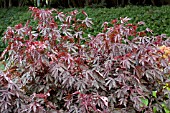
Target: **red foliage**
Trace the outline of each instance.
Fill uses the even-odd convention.
[[[154,106],[161,111],[162,109],[161,102],[168,100],[164,94],[165,90],[163,87],[168,79],[167,75],[169,71],[169,59],[162,59],[162,53],[158,46],[164,45],[170,47],[170,40],[163,35],[150,37],[146,36],[147,32],[151,33],[153,32],[149,29],[139,32],[137,30],[139,25],[143,24],[143,22],[136,24],[128,23],[129,18],[120,18],[120,21],[116,19],[111,22],[112,26],[109,27],[107,22],[103,23],[104,31],[95,36],[84,37],[83,33],[85,29],[93,25],[92,21],[84,11],[80,12],[76,10],[65,14],[54,9],[49,10],[39,9],[35,7],[31,7],[29,8],[32,13],[32,17],[38,22],[36,28],[31,27],[28,21],[25,25],[19,24],[14,27],[8,27],[3,38],[6,43],[8,43],[8,46],[3,55],[7,54],[5,67],[4,71],[0,73],[0,109],[2,113],[9,112],[17,113],[21,112],[32,113],[30,112],[40,113],[54,111],[90,113],[92,112],[107,113],[115,111],[116,112],[120,111],[125,112],[141,111],[152,112]],[[79,13],[83,13],[85,20],[76,19]],[[149,100],[148,106],[141,102],[141,98]],[[159,92],[156,99],[152,95],[152,91],[156,91]],[[129,39],[129,37],[133,37],[133,39]]]

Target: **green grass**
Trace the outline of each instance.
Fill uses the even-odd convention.
[[[138,29],[143,30],[147,28],[147,27],[153,30],[154,31],[154,35],[164,34],[168,34],[166,35],[170,36],[170,13],[169,15],[170,10],[170,6],[155,7],[153,6],[143,6],[145,7],[139,6],[127,6],[123,8],[120,7],[116,8],[82,8],[77,10],[85,10],[89,16],[89,17],[93,19],[94,25],[92,29],[89,29],[85,32],[94,35],[98,34],[97,33],[102,31],[101,28],[102,23],[106,21],[110,22],[113,19],[122,17],[126,17],[132,18],[131,22],[134,23],[136,23],[140,21],[144,21],[146,24],[146,25]],[[30,12],[28,12],[28,7],[12,7],[14,8],[6,9],[0,9],[0,37],[2,37],[4,32],[8,26],[13,26],[20,23],[24,23],[28,20],[26,19],[30,19]],[[65,12],[74,10],[74,8],[70,8],[68,9],[60,9],[58,10],[63,11]],[[0,51],[2,51],[4,47],[4,45],[0,40]],[[34,23],[35,22],[30,23],[33,25]]]

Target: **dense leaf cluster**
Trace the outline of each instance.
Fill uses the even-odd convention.
[[[168,107],[170,95],[169,88],[169,80],[168,78],[170,70],[169,61],[169,55],[165,59],[163,56],[165,52],[159,47],[163,46],[170,47],[170,41],[165,35],[153,36],[147,36],[148,34],[152,35],[152,31],[148,28],[143,31],[137,31],[137,27],[144,24],[144,22],[140,22],[136,24],[127,23],[131,19],[126,17],[127,18],[113,19],[110,23],[106,22],[103,23],[103,31],[95,36],[89,34],[86,38],[83,34],[86,28],[92,28],[93,23],[85,11],[79,12],[76,10],[66,13],[60,12],[55,9],[47,10],[41,10],[35,7],[30,7],[30,11],[32,12],[32,16],[37,23],[35,28],[29,25],[29,21],[24,25],[20,24],[8,28],[3,38],[8,45],[1,57],[6,59],[4,71],[1,71],[0,76],[0,109],[2,113],[12,112],[17,113],[23,112],[32,113],[55,112],[88,113],[95,112],[99,113],[122,112],[151,112],[155,111],[164,112],[164,108],[169,109]],[[84,15],[84,19],[78,19],[77,15]]]

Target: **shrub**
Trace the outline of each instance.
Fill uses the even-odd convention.
[[[0,57],[5,59],[4,63],[5,69],[0,74],[0,109],[2,113],[11,112],[24,112],[28,113],[33,112],[37,113],[50,112],[65,112],[84,113],[97,112],[101,113],[118,112],[151,112],[155,111],[162,112],[169,109],[168,106],[170,96],[169,87],[169,80],[167,75],[169,74],[169,56],[165,58],[163,57],[164,53],[160,47],[163,46],[170,47],[170,41],[165,35],[153,36],[148,37],[147,34],[152,34],[152,31],[148,28],[144,31],[137,31],[137,27],[145,23],[141,22],[134,24],[128,23],[129,18],[120,18],[120,20],[114,19],[110,23],[104,22],[102,32],[95,36],[89,34],[87,37],[83,37],[84,29],[94,26],[91,20],[84,11],[80,12],[76,10],[66,13],[60,12],[55,9],[47,10],[41,10],[35,7],[29,7],[30,10],[37,24],[36,28],[30,26],[29,21],[24,25],[20,24],[8,28],[3,38],[8,45]],[[84,16],[84,20],[81,20],[76,17],[82,13]]]

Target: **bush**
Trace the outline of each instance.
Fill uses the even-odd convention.
[[[85,29],[89,27],[92,28],[93,24],[91,20],[84,11],[80,12],[76,10],[66,13],[60,12],[55,9],[47,10],[41,10],[35,7],[31,7],[29,8],[32,13],[32,17],[38,22],[35,28],[29,25],[29,21],[24,25],[20,24],[8,28],[4,35],[3,39],[8,45],[1,57],[5,59],[4,64],[5,68],[0,75],[0,107],[1,112],[24,112],[28,113],[32,112],[39,113],[56,111],[57,112],[76,112],[86,113],[95,112],[103,113],[116,112],[157,112],[163,112],[169,109],[168,107],[170,95],[169,88],[169,56],[163,57],[165,53],[164,48],[170,46],[170,40],[164,35],[152,36],[152,31],[148,28],[143,31],[137,31],[137,27],[145,23],[141,21],[137,24],[128,23],[129,18],[120,18],[120,20],[115,19],[110,22],[112,23],[104,22],[103,25],[103,31],[95,36],[89,35],[85,38],[83,34]],[[84,15],[84,19],[78,19],[77,15]]]

